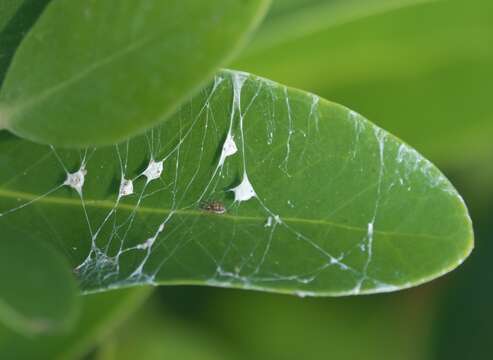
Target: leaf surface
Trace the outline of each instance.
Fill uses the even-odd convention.
[[[391,291],[423,283],[444,274],[462,263],[472,249],[473,239],[470,219],[462,198],[438,169],[407,145],[349,109],[322,99],[245,73],[225,71],[169,121],[141,136],[116,146],[76,151],[38,145],[6,135],[0,143],[1,162],[0,213],[0,227],[9,224],[5,237],[16,240],[19,230],[29,217],[29,232],[41,241],[54,240],[68,255],[78,274],[84,291],[93,291],[137,284],[194,284],[235,287],[316,296],[357,294]]]
[[[8,228],[16,225],[6,224],[2,221],[2,235],[0,241],[0,321],[13,330],[24,335],[30,335],[48,332],[64,331],[70,327],[78,314],[79,305],[77,285],[65,259],[29,233],[28,222],[18,225],[16,238],[10,237]]]
[[[15,52],[22,40],[36,21],[50,0],[0,0],[0,89],[6,73]]]
[[[211,1],[179,0],[148,0],[127,2],[90,0],[86,1],[54,0],[47,7],[15,53],[0,93],[0,125],[21,136],[39,142],[72,147],[87,145],[111,144],[138,133],[163,120],[194,92],[212,78],[217,68],[230,58],[243,43],[247,35],[256,25],[267,6],[267,0],[215,0]]]
[[[22,4],[23,0],[3,0],[1,1],[0,2],[0,30],[1,32],[7,23],[8,23],[20,6]]]

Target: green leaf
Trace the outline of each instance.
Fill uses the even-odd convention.
[[[17,50],[6,77],[0,95],[0,125],[21,136],[39,142],[72,147],[87,145],[111,144],[140,132],[165,119],[186,99],[212,77],[217,68],[230,58],[243,43],[248,33],[254,28],[267,6],[267,0],[216,0],[212,1],[178,0],[151,0],[126,2],[89,0],[85,1],[55,0],[50,3]]]
[[[78,272],[84,291],[94,291],[143,283],[156,284],[193,284],[236,287],[317,296],[371,293],[395,290],[423,283],[442,275],[462,263],[472,249],[473,239],[470,219],[462,199],[450,183],[433,165],[404,143],[350,110],[307,93],[293,89],[244,73],[226,71],[218,75],[214,82],[169,121],[141,136],[117,146],[78,151],[50,148],[5,135],[1,142],[0,213],[0,226],[6,227],[5,238],[16,239],[28,218],[30,233],[41,241],[53,239],[65,250]]]
[[[74,278],[65,259],[33,236],[29,230],[29,221],[24,224],[18,224],[17,234],[16,238],[8,236],[8,229],[12,224],[2,224],[2,238],[0,242],[0,321],[10,328],[22,334],[36,334],[45,332],[64,331],[70,327],[78,314],[78,289]]]
[[[324,13],[327,27],[299,36],[291,32],[291,21],[303,27],[304,20],[295,13],[289,13],[266,24],[238,62],[233,66],[297,87],[305,89],[358,110],[386,129],[399,135],[442,166],[466,166],[475,161],[482,168],[492,162],[493,146],[490,135],[493,131],[493,112],[489,94],[493,93],[493,46],[493,3],[488,0],[436,1],[407,7],[331,26],[331,13]],[[320,18],[324,17],[319,9]]]
[[[15,51],[22,40],[38,18],[50,0],[0,0],[0,88]]]
[[[264,50],[282,43],[291,41],[297,38],[302,38],[307,35],[346,23],[377,14],[385,13],[403,7],[434,0],[368,0],[364,1],[356,0],[275,0],[267,17],[253,43],[248,48],[248,54]],[[324,48],[321,43],[320,48]]]
[[[18,9],[22,4],[24,0],[1,0],[0,3],[0,32],[3,30],[6,25],[10,20]]]
[[[44,360],[78,359],[106,337],[116,327],[139,307],[149,295],[151,288],[135,288],[88,295],[81,297],[81,316],[72,329],[67,333],[63,334],[38,336],[34,338],[27,338],[11,332],[5,331],[0,327],[0,358],[5,359],[29,360],[33,359]]]

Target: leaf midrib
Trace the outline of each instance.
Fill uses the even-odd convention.
[[[199,216],[218,217],[232,221],[257,221],[261,223],[265,223],[267,217],[223,214],[219,215],[202,210],[179,209],[175,210],[164,208],[157,208],[140,206],[135,210],[135,204],[125,204],[120,202],[117,208],[129,211],[136,211],[137,213],[168,214],[173,213],[181,215],[194,216]],[[12,190],[4,189],[0,189],[0,197],[9,198],[21,199],[27,202],[35,200],[36,203],[42,203],[59,205],[80,206],[81,202],[80,198],[69,198],[50,196],[40,197],[40,195]],[[281,217],[282,221],[286,223],[293,223],[315,225],[322,225],[344,229],[346,230],[360,232],[364,234],[369,230],[365,227],[360,227],[343,224],[322,219],[310,219],[294,217]],[[375,230],[374,234],[390,237],[393,236],[410,237],[430,239],[448,239],[454,235],[446,236],[441,236],[426,234],[420,234],[400,233],[389,231]],[[90,207],[113,209],[116,201],[88,199],[84,199],[85,208]]]

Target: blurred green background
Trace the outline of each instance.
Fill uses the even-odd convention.
[[[438,165],[462,193],[471,211],[476,233],[476,250],[463,266],[441,279],[425,286],[392,294],[336,299],[307,299],[235,290],[187,287],[167,287],[156,289],[131,289],[84,297],[84,314],[78,328],[68,336],[25,340],[0,328],[0,338],[15,350],[29,348],[25,354],[52,350],[52,358],[70,358],[87,350],[95,340],[98,344],[86,359],[132,359],[392,359],[414,360],[441,359],[493,359],[491,348],[493,313],[493,210],[493,0],[451,1],[394,0],[276,0],[266,20],[249,46],[232,66],[292,86],[307,90],[350,107],[409,143]],[[134,310],[132,317],[124,316]]]

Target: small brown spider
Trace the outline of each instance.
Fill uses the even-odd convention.
[[[201,205],[201,209],[205,211],[217,214],[224,214],[226,211],[224,204],[218,201],[213,201],[209,202],[205,202]]]

